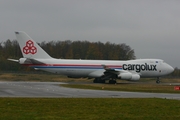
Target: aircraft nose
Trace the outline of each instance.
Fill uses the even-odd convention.
[[[171,73],[175,70],[174,69],[172,66],[168,65],[168,72]]]

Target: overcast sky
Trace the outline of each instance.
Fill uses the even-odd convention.
[[[38,42],[56,40],[68,40],[77,41],[75,40],[99,41],[104,43],[108,41],[118,44],[121,43],[125,43],[131,47],[135,52],[136,58],[157,58],[162,59],[166,62],[174,67],[180,68],[180,0],[0,0],[0,42],[5,41],[8,39],[16,39],[13,31],[24,31],[31,36],[34,40]]]

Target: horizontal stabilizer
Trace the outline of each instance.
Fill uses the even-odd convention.
[[[28,58],[20,58],[19,60],[13,59],[7,59],[10,61],[17,62],[21,64],[37,64],[35,65],[40,64],[46,64],[42,62],[34,59]]]
[[[7,59],[7,60],[15,62],[19,62],[19,60],[13,59]]]

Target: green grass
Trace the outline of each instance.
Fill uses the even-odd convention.
[[[0,120],[77,120],[111,120],[125,120],[130,119],[161,120],[168,119],[166,120],[176,119],[180,119],[180,113],[179,115],[180,107],[180,100],[173,100],[152,98],[148,99],[134,98],[0,98]],[[76,84],[62,85],[68,87],[80,88],[105,90],[126,91],[156,92],[176,93],[180,93],[180,91],[174,91],[174,86],[170,85],[155,84],[155,81],[150,79],[141,79],[140,81],[141,83],[135,83],[120,81],[121,83],[116,85],[104,84]],[[92,80],[82,79],[77,79],[67,78],[63,76],[58,75],[46,74],[11,74],[8,73],[4,74],[0,74],[0,81],[33,81],[48,82],[46,81],[53,82],[73,82],[71,83],[79,82],[83,83],[85,80],[85,83],[92,82]],[[172,82],[179,82],[179,79],[165,79],[164,82],[168,83]]]
[[[180,91],[176,90],[174,90],[174,86],[172,85],[151,84],[152,83],[144,84],[140,84],[136,83],[130,84],[131,83],[127,84],[115,84],[117,85],[111,84],[61,84],[61,86],[73,88],[88,89],[103,90],[120,91],[126,91],[137,92],[141,92],[158,93],[180,93]]]
[[[134,119],[159,120],[170,119],[174,120],[175,119],[180,119],[180,113],[179,115],[180,107],[180,101],[176,100],[158,99],[154,98],[148,99],[141,99],[135,98],[129,99],[123,98],[125,99],[111,98],[0,98],[0,119],[3,120],[42,120],[40,119],[47,120],[85,120],[113,120]]]

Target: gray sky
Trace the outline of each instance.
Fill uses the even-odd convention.
[[[16,39],[13,31],[24,31],[31,36],[34,40],[38,42],[56,40],[71,40],[73,41],[78,40],[99,41],[104,43],[108,41],[118,44],[121,43],[125,43],[135,50],[135,54],[137,58],[158,58],[162,59],[166,62],[174,67],[180,68],[180,52],[179,54],[180,48],[180,1],[178,0],[0,0],[0,41],[5,41],[8,39]]]

